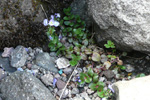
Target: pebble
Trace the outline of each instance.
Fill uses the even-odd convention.
[[[73,70],[71,67],[69,68],[67,68],[62,71],[66,74],[71,74]]]
[[[64,94],[63,92],[62,98],[64,98],[68,97],[69,93],[69,89],[65,89]],[[60,89],[57,93],[57,95],[59,95],[60,96],[63,91],[63,88],[61,91]]]
[[[5,72],[1,67],[0,69],[0,80],[1,80],[6,76]]]
[[[70,66],[69,60],[65,58],[58,58],[56,61],[56,63],[59,69],[66,68],[69,66]]]
[[[107,71],[103,71],[103,73],[106,77],[107,78],[109,79],[114,77],[116,75],[110,70],[105,70]]]
[[[126,67],[125,71],[127,72],[131,72],[134,71],[134,67],[130,64],[127,64],[125,65]]]
[[[41,79],[44,84],[48,86],[48,85],[52,85],[53,81],[53,74],[52,76],[49,72],[49,74],[46,74],[41,77]]]
[[[79,94],[86,100],[91,100],[86,92],[84,92]]]
[[[58,89],[60,90],[64,88],[66,84],[65,82],[59,79],[58,79],[56,84]]]
[[[77,88],[73,88],[71,92],[71,94],[79,94],[79,89]]]
[[[61,77],[58,73],[54,75],[55,78],[60,79]]]
[[[95,100],[102,100],[98,97],[96,97]]]
[[[104,65],[106,69],[109,69],[111,65],[112,64],[108,61],[104,62]]]
[[[104,54],[102,54],[101,57],[101,62],[103,63],[107,61],[108,59],[106,55]]]
[[[90,89],[87,89],[87,93],[90,94],[94,93],[94,91]]]
[[[5,47],[4,50],[3,54],[2,52],[2,57],[10,57],[11,53],[14,49],[13,47],[7,48],[9,47]]]

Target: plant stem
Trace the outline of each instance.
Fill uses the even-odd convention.
[[[68,80],[60,96],[59,100],[61,100],[61,98],[66,88],[72,77],[74,72],[75,71],[79,64],[79,61],[75,68]]]

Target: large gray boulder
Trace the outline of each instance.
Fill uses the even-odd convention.
[[[56,100],[49,90],[44,86],[42,82],[31,74],[30,73],[22,72],[16,72],[14,73],[9,76],[8,76],[1,81],[0,86],[1,95],[3,100]]]
[[[136,78],[129,81],[120,81],[113,84],[113,86],[112,86],[115,92],[116,98],[115,100],[150,100],[150,91],[149,93],[150,89],[150,84],[149,86],[150,82],[150,76],[145,76],[147,77]]]
[[[150,27],[150,1],[148,0],[88,0],[88,11],[97,25],[96,28],[96,36],[98,43],[110,39],[116,42],[117,47],[123,50],[129,50],[127,51],[134,50],[146,52],[150,52]]]

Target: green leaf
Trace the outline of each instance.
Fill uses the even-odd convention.
[[[97,81],[97,85],[102,86],[106,85],[104,83],[104,82],[99,81],[98,83]]]
[[[87,75],[88,76],[84,76],[86,77],[85,81],[86,83],[90,83],[92,80],[92,78]]]
[[[72,27],[74,24],[72,21],[69,25]]]
[[[89,68],[87,73],[88,73],[89,76],[92,77],[94,73],[92,69],[93,68]]]
[[[72,28],[70,27],[68,27],[66,28],[68,32],[72,31]],[[71,34],[72,34],[72,33],[71,32]]]
[[[108,58],[111,58],[113,56],[111,55],[107,55]]]
[[[125,67],[126,66],[120,65],[119,66],[121,70],[125,70],[127,68]]]
[[[92,84],[89,84],[89,88],[94,91],[98,90],[97,89],[96,85],[97,86],[98,85],[94,83],[90,83]]]
[[[71,21],[75,16],[73,15],[71,15],[70,17]]]
[[[98,82],[99,78],[98,74],[96,73],[95,72],[93,78],[93,82],[96,82],[94,83]]]
[[[81,28],[77,28],[79,29],[73,29],[73,32],[78,35],[79,34],[81,33]]]
[[[75,60],[71,60],[70,63],[71,66],[73,66],[77,65],[78,62]]]
[[[113,41],[108,40],[107,43],[110,47],[113,43],[111,42]]]
[[[111,48],[115,48],[115,46],[113,45],[111,45]]]
[[[97,93],[100,98],[104,98],[105,96],[105,95],[104,91],[99,92],[98,90]]]
[[[57,46],[59,49],[62,45],[62,43],[58,42],[57,45]]]
[[[68,25],[72,22],[68,21],[64,21],[65,26],[66,25]]]
[[[67,20],[71,20],[66,16],[62,19]]]
[[[107,48],[109,48],[111,47],[107,44],[103,45]]]

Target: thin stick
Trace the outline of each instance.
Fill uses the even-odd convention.
[[[47,15],[41,3],[41,7],[47,19],[48,19]]]
[[[74,72],[75,72],[76,69],[79,64],[80,63],[78,63],[75,68],[67,82],[60,96],[59,100],[61,100],[61,98],[66,88],[72,77]]]

